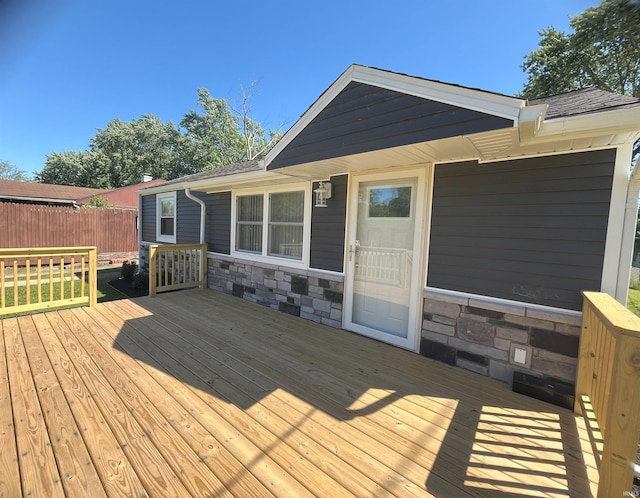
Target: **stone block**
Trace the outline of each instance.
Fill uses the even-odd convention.
[[[280,280],[282,281],[277,281],[277,288],[282,291],[286,292],[290,292],[291,290],[291,283],[287,282]]]
[[[454,318],[450,318],[445,316],[439,315],[431,315],[430,321],[441,324],[446,325],[453,327],[455,327],[458,321]]]
[[[489,366],[489,358],[463,350],[457,350],[457,360],[460,359],[470,362],[472,362],[482,366]]]
[[[455,319],[460,315],[461,308],[459,304],[452,303],[429,299],[424,299],[424,308],[423,312],[426,314],[435,315],[439,315]]]
[[[300,300],[301,305],[309,307],[313,307],[313,298],[308,296],[302,296],[301,295]]]
[[[267,288],[274,289],[278,287],[278,282],[274,279],[266,279],[265,277],[264,282],[264,284]]]
[[[510,365],[506,363],[492,359],[491,358],[489,368],[489,377],[499,380],[508,384],[512,386],[513,380],[513,374],[514,368]]]
[[[450,346],[441,343],[426,339],[421,339],[420,352],[421,355],[453,366],[455,365],[456,349]]]
[[[443,344],[447,344],[449,336],[441,334],[434,332],[423,330],[422,333],[422,338],[433,341]]]
[[[579,338],[575,336],[567,335],[556,332],[543,329],[532,329],[530,339],[530,344],[535,347],[577,359],[579,346]]]
[[[498,337],[497,336],[494,340],[494,347],[501,350],[508,351],[509,351],[511,346],[511,342],[509,340]]]
[[[531,368],[535,371],[551,377],[556,377],[575,384],[576,378],[576,366],[565,363],[557,362],[534,356],[532,360]]]
[[[493,346],[495,335],[495,327],[491,324],[467,318],[459,318],[457,322],[457,335],[466,341],[470,341],[486,345]]]
[[[567,356],[541,349],[533,349],[533,356],[556,362],[565,363],[572,365],[577,365],[579,359]]]
[[[496,329],[496,337],[499,338],[524,344],[528,344],[529,339],[529,335],[528,331],[520,329],[497,326]]]
[[[325,298],[329,301],[333,303],[342,303],[343,299],[343,294],[338,292],[333,291],[328,289],[324,289],[323,294]]]
[[[337,309],[332,307],[330,313],[330,318],[333,320],[340,321],[341,323],[342,317],[342,311],[341,309]]]
[[[476,316],[485,317],[483,318],[499,320],[503,319],[505,314],[502,312],[484,308],[476,307],[470,305],[470,306],[465,307],[465,313]]]
[[[322,317],[320,323],[335,328],[341,328],[341,322],[328,318]]]
[[[489,371],[489,367],[487,366],[480,365],[476,363],[468,361],[464,359],[456,358],[456,366],[482,375],[488,375]]]
[[[557,323],[563,323],[568,325],[579,326],[581,325],[581,320],[582,316],[580,312],[568,310],[562,310],[531,308],[527,308],[526,316],[535,319]]]
[[[509,356],[507,352],[494,348],[492,344],[489,346],[471,342],[465,341],[457,337],[452,337],[448,340],[449,345],[459,350],[463,350],[502,361],[508,362]]]
[[[450,336],[455,336],[455,327],[442,324],[435,322],[424,320],[422,327],[423,329],[429,332],[433,332]]]
[[[300,317],[317,323],[320,323],[321,319],[321,317],[308,312],[303,312],[301,309]]]
[[[274,276],[275,280],[276,280],[279,282],[284,281],[284,277],[285,275],[283,271],[279,270],[277,271],[275,271]]]
[[[308,295],[309,286],[308,281],[306,277],[292,276],[291,279],[291,288],[292,292],[302,295]]]
[[[560,323],[556,323],[555,330],[560,333],[567,335],[579,337],[581,334],[581,325],[575,326],[576,325],[571,325]]]
[[[300,306],[295,305],[285,302],[280,302],[278,306],[278,310],[285,313],[295,316],[300,316],[301,310]]]
[[[314,311],[313,307],[301,305],[301,317],[303,312],[304,313],[313,314],[315,310]]]
[[[314,299],[313,302],[313,306],[314,310],[329,313],[331,309],[331,303],[327,301],[325,301],[321,299]]]
[[[318,278],[318,286],[319,286],[323,288],[328,289],[331,287],[331,283],[329,280],[322,278]]]

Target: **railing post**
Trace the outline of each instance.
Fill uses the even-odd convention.
[[[201,245],[200,250],[200,275],[201,287],[199,288],[206,289],[207,287],[207,273],[208,275],[207,268],[208,264],[207,251],[207,243]]]
[[[97,248],[94,246],[89,249],[89,307],[95,307],[97,303]],[[73,271],[72,273],[72,279],[73,277]]]
[[[612,374],[612,383],[610,387],[607,410],[607,416],[601,466],[598,498],[622,496],[631,491],[630,486],[633,480],[633,469],[629,457],[636,454],[640,429],[640,338],[636,335],[630,335],[623,332],[617,337]]]
[[[158,245],[150,245],[149,248],[149,295],[152,297],[156,296],[157,277],[156,258],[157,251]]]

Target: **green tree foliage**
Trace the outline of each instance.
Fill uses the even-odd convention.
[[[171,179],[263,156],[283,134],[280,130],[265,132],[260,124],[250,118],[248,102],[251,95],[243,95],[243,106],[237,111],[232,110],[226,100],[213,98],[207,89],[201,88],[198,92],[198,110],[188,110],[178,127],[172,122],[164,123],[151,113],[125,123],[117,118],[111,121],[91,139],[89,151],[53,153],[48,156],[43,170],[35,175],[38,182],[104,188],[115,188],[139,182],[143,173],[149,174],[155,178]]]
[[[523,69],[529,76],[522,93],[523,97],[531,99],[591,86],[595,86],[606,91],[640,97],[640,0],[604,0],[597,6],[589,8],[579,15],[572,17],[570,23],[573,33],[566,34],[552,27],[542,30],[538,48],[524,57]]]
[[[18,181],[29,181],[30,179],[25,171],[21,170],[9,162],[5,160],[0,160],[0,179]]]
[[[88,203],[82,205],[83,208],[112,208],[114,207],[109,201],[106,197],[99,195],[93,195]]]

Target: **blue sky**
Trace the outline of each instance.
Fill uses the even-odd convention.
[[[127,121],[148,113],[177,124],[189,109],[196,108],[197,88],[206,87],[215,98],[239,99],[240,89],[258,80],[252,115],[266,127],[288,129],[320,95],[350,64],[356,63],[507,94],[521,90],[526,78],[520,67],[524,55],[537,47],[539,30],[552,25],[567,32],[570,17],[599,2],[584,0],[418,0],[412,1],[345,0],[197,1],[79,0],[1,0],[0,5],[0,157],[30,174],[43,168],[47,153],[87,149],[91,137],[114,117]]]

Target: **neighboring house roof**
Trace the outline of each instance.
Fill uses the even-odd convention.
[[[593,87],[589,87],[551,96],[530,100],[527,105],[533,105],[546,104],[549,106],[546,115],[547,119],[584,114],[595,112],[636,105],[640,105],[640,99],[634,97],[612,93]]]
[[[123,187],[108,191],[102,191],[97,194],[92,194],[82,198],[77,199],[77,204],[84,204],[90,202],[95,195],[98,195],[108,201],[111,206],[119,208],[123,208],[138,209],[138,191],[142,189],[161,185],[165,183],[165,179],[157,179]]]
[[[0,180],[0,199],[67,204],[75,202],[79,199],[89,196],[103,194],[107,190],[72,186],[47,184],[32,182],[23,182],[8,180]]]
[[[222,167],[197,173],[165,182],[162,187],[180,184],[186,182],[193,182],[215,178],[263,170],[263,166],[261,162],[257,160],[253,160],[236,163]],[[149,188],[153,186],[150,184]]]

